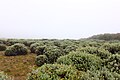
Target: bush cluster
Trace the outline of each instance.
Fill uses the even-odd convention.
[[[30,45],[30,49],[31,53],[35,53],[36,50],[38,46],[41,46],[45,44],[42,43],[34,43]]]
[[[105,67],[101,68],[103,69],[97,70],[87,71],[86,74],[83,75],[81,79],[82,80],[119,80],[120,79],[120,75],[116,73],[111,72]]]
[[[80,74],[80,72],[78,70],[71,66],[60,64],[62,65],[58,64],[46,64],[42,66],[35,70],[34,70],[29,74],[28,79],[29,80],[80,80],[80,76],[82,76],[82,74]]]
[[[44,53],[48,58],[48,63],[52,63],[56,62],[57,58],[63,55],[63,53],[61,49],[56,46],[50,46],[46,48],[45,49],[45,53]]]
[[[102,59],[108,59],[110,57],[111,53],[109,51],[102,48],[92,47],[82,47],[84,48],[76,49],[81,52],[86,52],[90,54],[93,54],[100,57]]]
[[[8,47],[5,51],[5,55],[8,56],[13,56],[20,55],[24,55],[28,53],[28,51],[24,44],[17,43],[13,45]]]
[[[102,46],[100,46],[106,50],[108,50],[110,53],[115,54],[120,52],[120,43],[106,43]]]
[[[35,60],[35,62],[37,66],[41,66],[49,61],[48,60],[48,59],[46,55],[38,55]]]
[[[116,72],[116,73],[120,74],[120,55],[119,54],[115,54],[113,55],[108,59],[106,61],[106,65],[108,69],[112,72]]]
[[[2,51],[6,50],[6,46],[4,44],[0,44],[0,51]]]
[[[76,67],[78,70],[85,71],[89,70],[93,68],[100,69],[98,68],[102,68],[101,67],[102,60],[98,57],[94,55],[83,52],[76,51],[78,52],[72,52],[65,56],[61,56],[61,57],[57,59],[57,63],[62,64],[72,65]]]

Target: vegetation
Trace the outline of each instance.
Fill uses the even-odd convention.
[[[88,39],[73,40],[67,39],[62,40],[52,39],[25,39],[27,40],[21,39],[1,39],[0,42],[0,80],[50,80],[120,80],[120,47],[119,34],[105,34],[103,35],[99,35],[94,37],[94,36]]]
[[[58,64],[46,64],[42,66],[37,69],[32,71],[29,75],[28,78],[28,80],[79,80],[80,79],[80,75],[81,77],[82,75],[79,71],[74,68],[74,67],[61,64],[62,65]]]
[[[6,46],[4,44],[0,44],[0,51],[2,51],[6,50]]]
[[[35,62],[37,66],[42,66],[43,64],[48,62],[48,59],[46,55],[39,55],[38,57],[37,55]]]
[[[24,55],[28,53],[28,51],[24,44],[18,43],[17,43],[13,45],[8,47],[5,51],[5,55],[8,56],[13,56],[20,55]]]
[[[94,55],[85,53],[86,52],[73,52],[69,53],[69,54],[65,56],[60,56],[62,57],[58,58],[57,63],[62,64],[72,65],[76,67],[77,69],[81,71],[85,71],[86,73],[86,71],[92,69],[92,68],[96,69],[94,68],[98,69],[101,68],[102,60],[98,57]]]
[[[105,40],[109,41],[110,40],[120,40],[120,33],[115,34],[111,34],[107,33],[105,34],[95,35],[89,38],[90,39],[94,39]]]

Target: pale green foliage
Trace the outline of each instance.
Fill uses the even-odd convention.
[[[13,56],[20,55],[24,55],[28,53],[28,51],[24,44],[18,43],[17,43],[13,45],[8,47],[5,51],[5,55],[8,56]]]
[[[83,52],[76,51],[78,52],[72,52],[67,55],[63,56],[62,55],[59,59],[58,57],[57,63],[62,64],[73,65],[74,66],[79,70],[86,71],[92,69],[90,68],[94,68],[99,69],[101,66],[102,60],[98,57],[94,55]]]
[[[80,75],[80,71],[79,71],[73,67],[71,66],[60,64],[62,65],[58,64],[46,64],[42,66],[35,70],[34,70],[29,74],[28,79],[29,80],[80,80],[80,79],[82,75],[81,73]]]
[[[43,64],[48,62],[48,59],[46,55],[38,55],[35,60],[36,65],[38,66],[42,66]]]

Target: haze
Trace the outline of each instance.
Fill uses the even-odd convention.
[[[1,0],[0,3],[0,38],[47,38],[65,39],[69,38],[70,39],[74,39],[85,38],[96,34],[107,33],[119,33],[120,31],[120,0]]]

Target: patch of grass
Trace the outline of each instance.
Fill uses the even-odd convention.
[[[0,53],[0,71],[4,71],[6,73],[10,76],[14,77],[14,80],[25,80],[27,76],[28,73],[31,72],[33,66],[35,66],[35,56],[37,55],[33,54],[31,54],[16,56],[4,56],[4,52],[2,50]]]

